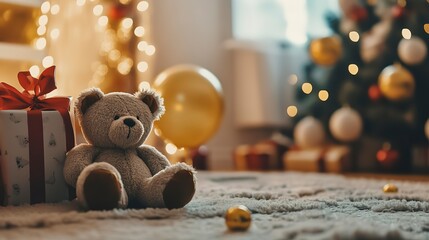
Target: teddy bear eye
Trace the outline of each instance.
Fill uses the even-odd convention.
[[[120,118],[120,116],[119,115],[115,115],[114,118],[114,120],[116,120]]]

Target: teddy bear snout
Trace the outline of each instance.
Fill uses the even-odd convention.
[[[134,124],[136,124],[134,120],[130,118],[127,118],[123,120],[124,124],[128,126],[128,127],[132,127],[136,125]]]

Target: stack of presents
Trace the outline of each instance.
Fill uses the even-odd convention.
[[[18,90],[5,83],[0,83],[0,205],[12,205],[31,204],[47,202],[58,202],[75,198],[75,190],[70,188],[66,183],[63,176],[63,168],[66,154],[74,145],[74,134],[71,119],[69,113],[70,97],[58,97],[46,98],[45,95],[55,89],[54,71],[55,67],[50,67],[43,72],[38,79],[31,76],[29,72],[22,72],[18,73],[18,79],[24,90]]]
[[[330,172],[337,173],[350,170],[350,150],[348,146],[333,145],[323,146],[315,148],[305,149],[293,144],[292,140],[279,133],[275,133],[270,139],[262,141],[253,145],[242,145],[237,147],[234,152],[234,156],[235,166],[237,170],[253,170],[257,171],[270,170],[281,170],[283,169],[293,171]]]
[[[317,172],[336,173],[353,172],[357,171],[364,172],[376,172],[380,171],[380,164],[377,158],[383,148],[383,142],[377,140],[369,137],[365,137],[354,145],[342,145],[330,143],[323,145],[311,148],[300,146],[287,137],[279,133],[274,133],[270,139],[264,140],[252,145],[241,145],[235,148],[233,155],[235,169],[241,171],[272,171],[281,170],[307,172]],[[429,170],[429,150],[427,146],[417,146],[412,149],[411,160],[412,172],[419,173],[427,173]]]

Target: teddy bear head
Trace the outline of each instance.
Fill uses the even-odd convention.
[[[158,120],[164,112],[163,100],[158,94],[151,90],[143,90],[134,94],[116,92],[105,94],[99,89],[95,88],[91,88],[81,93],[77,100],[76,107],[76,112],[85,138],[87,142],[95,146],[109,148],[120,148],[124,149],[135,148],[143,144],[150,132],[154,121]]]

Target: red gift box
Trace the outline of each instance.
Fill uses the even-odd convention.
[[[6,205],[17,205],[27,203],[56,202],[74,198],[74,190],[69,188],[63,178],[63,166],[66,152],[74,146],[74,135],[70,116],[68,112],[71,98],[63,97],[44,98],[44,95],[56,89],[54,77],[55,66],[45,69],[38,79],[31,76],[29,72],[22,72],[18,73],[18,80],[25,90],[21,92],[6,83],[0,83],[0,164],[3,194],[1,204]]]

